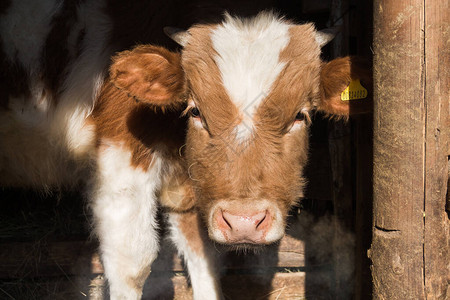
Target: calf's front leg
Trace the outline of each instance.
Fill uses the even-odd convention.
[[[132,166],[129,152],[118,146],[109,145],[99,148],[97,171],[93,185],[91,197],[95,226],[95,230],[100,242],[100,251],[106,277],[109,283],[111,299],[140,299],[142,295],[142,288],[150,272],[150,266],[155,259],[159,248],[159,240],[157,230],[158,225],[156,220],[157,206],[157,198],[155,194],[160,184],[161,163],[156,157],[147,171]]]
[[[170,236],[171,240],[175,245],[178,251],[179,255],[183,257],[187,267],[193,291],[193,296],[194,300],[211,300],[222,299],[222,295],[218,275],[216,268],[217,264],[218,254],[206,234],[206,230],[199,217],[197,212],[193,209],[188,212],[180,213],[172,212],[168,214],[168,220],[170,228]]]

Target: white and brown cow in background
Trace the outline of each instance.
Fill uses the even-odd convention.
[[[184,47],[180,54],[158,46],[142,45],[112,56],[137,41],[161,42],[162,26],[181,24],[166,14],[177,1],[148,1],[139,9],[125,1],[82,0],[76,1],[36,0],[13,0],[0,5],[1,80],[0,86],[0,183],[4,186],[25,186],[48,189],[87,181],[89,202],[94,217],[95,231],[99,239],[102,259],[113,299],[140,299],[143,285],[159,249],[156,214],[159,204],[169,208],[168,220],[171,225],[171,238],[187,264],[195,299],[218,299],[220,295],[209,244],[198,227],[205,223],[210,238],[215,242],[241,247],[253,247],[274,242],[283,237],[287,212],[302,195],[303,186],[302,171],[307,159],[309,114],[315,109],[332,115],[349,116],[349,105],[338,98],[351,79],[366,75],[347,57],[324,64],[320,58],[321,47],[330,39],[329,35],[317,32],[312,24],[296,25],[266,11],[248,19],[226,16],[224,22],[213,25],[195,25],[186,32],[171,31],[174,39]]]

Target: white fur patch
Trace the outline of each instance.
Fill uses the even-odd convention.
[[[141,291],[133,285],[133,280],[149,267],[157,255],[159,247],[156,216],[157,210],[157,199],[155,192],[160,188],[163,160],[156,157],[147,172],[141,170],[131,166],[131,153],[117,144],[111,143],[107,146],[104,140],[104,145],[100,149],[98,155],[98,169],[93,186],[91,197],[93,202],[92,207],[95,219],[96,231],[100,241],[100,248],[107,278],[110,284],[111,299],[139,299]]]
[[[249,129],[253,129],[253,116],[259,105],[269,93],[274,82],[286,64],[279,61],[280,52],[288,45],[290,39],[289,32],[290,25],[280,20],[271,13],[264,12],[251,19],[238,19],[227,15],[224,23],[213,30],[211,37],[214,49],[217,53],[215,60],[220,70],[224,86],[231,99],[242,112],[242,120]],[[251,131],[237,128],[237,139],[244,139],[250,135]]]
[[[244,120],[236,126],[234,131],[235,135],[237,141],[242,142],[240,143],[247,141],[253,134],[253,122],[248,118],[244,118]]]

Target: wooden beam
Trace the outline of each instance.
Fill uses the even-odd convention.
[[[374,127],[374,179],[373,238],[370,255],[372,261],[373,299],[447,299],[449,257],[448,253],[449,229],[445,209],[445,185],[446,179],[444,150],[448,144],[448,86],[448,31],[448,3],[436,0],[415,0],[406,2],[393,0],[375,0],[374,5],[374,76],[375,98]]]
[[[21,278],[41,276],[100,274],[104,272],[99,256],[96,251],[97,246],[93,242],[79,241],[63,241],[48,243],[29,242],[17,243],[5,243],[0,246],[0,278]],[[260,255],[235,256],[224,261],[223,268],[228,269],[277,268],[288,268],[305,267],[305,249],[304,242],[286,235],[281,241],[278,247],[273,247]],[[184,268],[181,259],[177,257],[172,247],[165,242],[159,256],[152,266],[152,272],[183,272]]]
[[[448,175],[448,152],[450,128],[449,108],[450,98],[450,6],[449,1],[431,0],[426,0],[424,8],[425,12],[425,30],[424,65],[425,77],[424,81],[425,87],[425,162],[424,227],[424,271],[425,295],[427,299],[450,299],[450,249],[450,221],[445,209]]]
[[[374,299],[425,299],[423,272],[423,258],[424,218],[423,214],[424,176],[424,161],[425,157],[424,138],[425,113],[423,96],[424,92],[424,57],[423,40],[424,20],[423,1],[415,0],[407,2],[392,0],[375,0],[374,5],[374,87],[375,91],[374,116],[374,213],[373,236],[371,252]]]

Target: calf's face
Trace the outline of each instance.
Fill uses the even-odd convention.
[[[245,23],[229,18],[224,26],[200,26],[192,28],[182,54],[182,64],[189,88],[187,112],[191,115],[186,146],[186,152],[190,175],[194,183],[198,203],[208,225],[210,237],[220,243],[264,244],[276,241],[284,234],[285,218],[290,208],[303,193],[302,170],[307,160],[308,132],[308,114],[319,94],[320,48],[315,39],[315,29],[310,25],[292,26],[261,14],[253,23]]]
[[[330,114],[349,115],[349,103],[341,103],[339,97],[352,78],[357,78],[359,74],[352,74],[351,58],[343,58],[325,64],[320,61],[320,48],[327,37],[317,32],[311,24],[296,25],[280,20],[268,13],[263,13],[252,19],[244,21],[229,17],[221,25],[195,26],[185,33],[177,33],[175,38],[184,45],[179,68],[183,70],[184,79],[180,78],[184,87],[183,95],[187,106],[185,113],[190,116],[185,147],[186,166],[194,192],[197,206],[204,218],[211,239],[224,244],[268,244],[280,239],[284,233],[286,214],[302,195],[304,183],[302,172],[307,160],[309,114],[314,109],[323,110]],[[180,99],[179,92],[173,92],[173,99]],[[150,97],[148,101],[156,105],[161,105]],[[161,89],[162,81],[153,85]],[[146,75],[153,80],[157,75]],[[165,56],[159,52],[160,58]],[[146,72],[142,66],[142,73]]]

